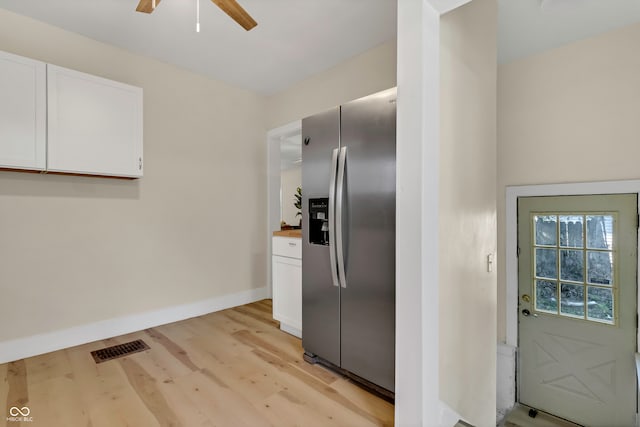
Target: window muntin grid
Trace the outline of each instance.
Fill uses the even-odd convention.
[[[615,280],[616,263],[615,234],[617,219],[615,213],[536,213],[532,214],[532,251],[534,308],[536,312],[614,325],[616,324],[616,305],[617,284]]]

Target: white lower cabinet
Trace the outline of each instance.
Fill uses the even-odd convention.
[[[272,274],[273,290],[273,317],[280,322],[280,328],[284,331],[301,338],[302,332],[302,270],[301,247],[301,239],[275,236],[273,240]]]

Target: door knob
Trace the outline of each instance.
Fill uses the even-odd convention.
[[[530,316],[531,313],[530,312],[528,309],[523,309],[522,312],[523,316]]]

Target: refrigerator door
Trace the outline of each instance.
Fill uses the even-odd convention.
[[[333,153],[339,146],[339,128],[340,120],[338,107],[302,120],[302,195],[303,219],[302,230],[303,234],[302,255],[302,344],[305,352],[314,354],[336,365],[340,366],[340,296],[339,287],[335,286],[332,276],[330,249],[329,245],[310,243],[310,234],[309,200],[328,199],[330,195],[330,185],[332,173],[335,181],[335,167],[332,163]],[[331,234],[335,230],[329,230],[329,244],[333,245]],[[329,210],[334,208],[330,205]]]
[[[396,170],[395,166],[396,140],[396,90],[392,89],[344,104],[341,109],[341,144],[346,152],[344,171],[344,192],[342,218],[345,282],[341,292],[341,367],[361,377],[390,391],[394,391],[395,367],[395,196]]]

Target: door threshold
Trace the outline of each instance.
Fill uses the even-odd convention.
[[[541,411],[538,411],[534,419],[528,415],[531,408],[518,402],[511,411],[498,426],[501,427],[582,427],[582,426]]]

